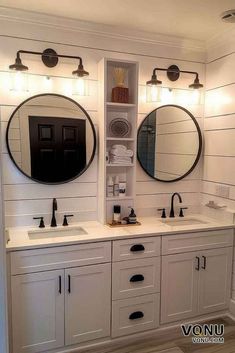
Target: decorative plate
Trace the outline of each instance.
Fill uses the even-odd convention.
[[[115,137],[125,137],[131,134],[131,125],[127,119],[121,118],[116,118],[111,121],[109,127],[110,133]]]

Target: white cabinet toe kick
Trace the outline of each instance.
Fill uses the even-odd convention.
[[[162,325],[176,324],[188,319],[219,312],[228,309],[231,289],[233,246],[233,229],[160,236],[150,236],[85,244],[81,244],[40,249],[14,251],[10,252],[11,274],[11,291],[12,353],[29,353],[66,351],[66,347],[75,348],[85,343],[109,339],[111,341],[118,337],[134,334],[142,331],[155,330]]]

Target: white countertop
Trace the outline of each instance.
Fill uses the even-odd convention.
[[[200,214],[183,217],[184,220],[195,218],[205,222],[204,224],[184,225],[171,226],[164,223],[164,219],[152,217],[138,218],[142,225],[119,227],[115,228],[100,224],[99,222],[94,221],[74,223],[67,227],[56,227],[57,230],[77,227],[81,227],[88,233],[83,235],[56,237],[53,232],[51,238],[35,239],[30,239],[28,235],[28,231],[33,231],[40,230],[40,228],[24,227],[7,228],[7,238],[10,239],[6,245],[7,251],[22,250],[37,248],[58,246],[67,245],[73,245],[81,243],[85,243],[101,241],[115,240],[135,237],[165,235],[203,231],[225,229],[235,228],[234,224],[228,221],[217,221]],[[50,227],[46,227],[42,231],[50,230]],[[177,217],[172,220],[180,219]]]

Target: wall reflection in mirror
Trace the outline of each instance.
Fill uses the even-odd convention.
[[[202,144],[202,139],[199,125],[191,113],[182,107],[174,105],[166,105],[156,109],[146,116],[139,128],[138,133],[137,147],[138,157],[140,164],[147,174],[153,178],[162,181],[169,182],[179,180],[189,174],[194,168],[199,160]]]
[[[9,121],[7,131],[7,145],[10,156],[18,169],[27,176],[36,181],[51,184],[56,184],[66,182],[75,178],[82,174],[89,166],[94,156],[96,144],[95,130],[92,122],[86,111],[78,104],[69,98],[60,95],[52,94],[43,94],[31,98],[22,103],[14,112]]]

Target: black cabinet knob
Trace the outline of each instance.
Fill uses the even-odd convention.
[[[137,275],[133,275],[130,279],[130,282],[137,282],[144,281],[144,276],[141,274],[135,274]]]
[[[145,247],[141,244],[136,244],[134,245],[130,248],[131,253],[132,252],[144,251],[145,249]]]
[[[137,319],[142,318],[144,317],[144,313],[141,311],[135,311],[137,312],[133,312],[133,313],[129,315],[129,320],[133,320]]]

